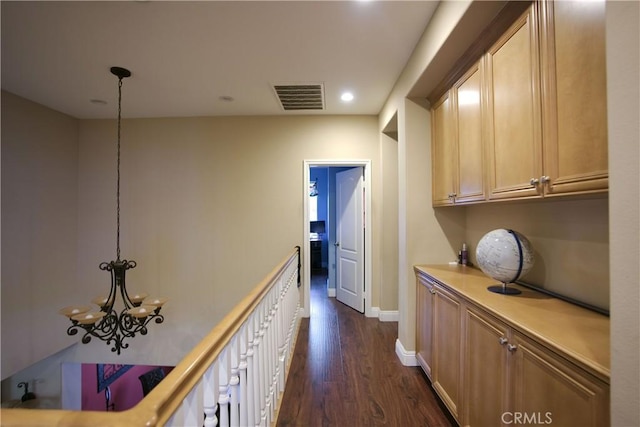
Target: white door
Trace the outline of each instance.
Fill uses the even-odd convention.
[[[336,287],[336,299],[362,313],[364,312],[364,251],[363,168],[358,167],[336,174],[336,276],[337,280]]]

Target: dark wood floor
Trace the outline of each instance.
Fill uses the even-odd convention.
[[[395,343],[397,336],[397,323],[368,318],[332,298],[326,297],[325,278],[313,277],[311,291],[311,317],[302,321],[276,426],[376,426],[381,425],[405,427],[420,426],[450,426],[455,425],[449,415],[443,409],[420,368],[402,366],[395,353]]]

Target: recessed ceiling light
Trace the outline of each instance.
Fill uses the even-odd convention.
[[[344,92],[341,96],[341,100],[345,102],[349,102],[353,100],[354,99],[354,95],[350,92]]]

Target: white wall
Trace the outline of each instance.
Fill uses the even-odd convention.
[[[127,273],[128,289],[171,298],[163,310],[166,318],[164,325],[151,325],[149,335],[136,337],[119,357],[105,343],[95,340],[87,345],[77,344],[79,338],[65,335],[69,322],[56,311],[66,305],[88,303],[93,297],[108,292],[109,274],[98,269],[99,263],[116,259],[115,146],[115,120],[75,120],[4,92],[2,100],[2,264],[2,349],[3,379],[17,372],[16,378],[59,384],[59,365],[63,362],[84,362],[174,365],[251,289],[298,244],[303,246],[303,159],[372,159],[372,197],[377,198],[379,158],[377,124],[375,116],[245,117],[124,120],[122,125],[121,258],[137,261],[138,266]],[[379,286],[379,279],[374,272],[371,286]],[[2,385],[14,389],[13,380]],[[57,379],[47,374],[55,370]],[[374,207],[370,215],[379,215]]]
[[[440,218],[437,211],[431,207],[431,152],[429,143],[431,131],[429,113],[424,108],[410,100],[406,100],[398,115],[400,121],[404,123],[399,132],[398,152],[399,188],[399,244],[399,291],[398,304],[399,314],[398,339],[406,350],[413,350],[415,346],[415,276],[413,265],[428,263],[446,263],[455,259],[458,244],[462,239],[464,231],[464,212],[459,210],[444,218]]]
[[[174,365],[278,262],[297,245],[302,245],[306,257],[308,239],[303,234],[303,159],[371,158],[374,176],[378,168],[377,122],[374,116],[311,117],[239,117],[123,120],[122,129],[121,249],[123,258],[136,260],[138,266],[126,274],[129,289],[171,298],[164,309],[165,324],[152,326],[148,336],[134,339],[133,345],[120,356],[114,356],[103,342],[78,347],[75,361],[143,363],[157,365]],[[109,276],[97,268],[99,262],[115,258],[115,145],[113,139],[115,124],[113,120],[87,120],[80,123],[80,167],[78,269],[79,291],[73,302],[85,301],[105,290]]]
[[[640,410],[638,406],[640,399],[640,293],[639,289],[640,277],[639,261],[640,257],[640,209],[639,205],[640,185],[640,123],[640,54],[640,3],[609,1],[607,5],[607,81],[609,125],[610,215],[610,227],[611,307],[611,354],[612,362],[611,385],[611,400],[612,427],[640,426]]]
[[[528,238],[534,250],[535,262],[533,269],[521,279],[525,282],[599,308],[605,310],[609,310],[609,232],[608,199],[605,195],[592,199],[551,199],[504,203],[502,202],[470,206],[466,208],[467,212],[465,240],[469,248],[471,261],[475,263],[475,252],[478,242],[487,232],[497,228],[514,229]],[[447,213],[448,208],[442,210]]]
[[[2,288],[2,374],[3,379],[77,341],[65,336],[68,320],[56,312],[69,303],[68,298],[73,292],[76,282],[77,228],[78,132],[76,120],[3,91],[2,96]]]

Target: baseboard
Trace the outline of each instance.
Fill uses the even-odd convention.
[[[387,310],[383,311],[378,307],[371,307],[370,311],[367,315],[367,317],[378,318],[382,322],[397,322],[399,318],[399,312],[396,310]]]
[[[397,322],[399,319],[399,312],[396,310],[390,310],[382,311],[383,310],[379,311],[379,320],[383,322]]]
[[[395,346],[396,354],[401,362],[405,366],[419,366],[417,359],[415,355],[415,351],[407,351],[404,347],[398,338]]]

